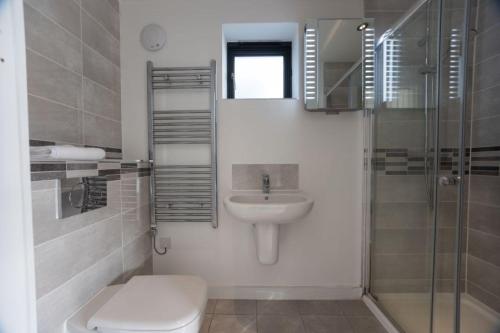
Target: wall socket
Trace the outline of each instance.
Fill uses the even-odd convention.
[[[160,237],[160,240],[159,245],[161,249],[165,248],[170,249],[172,248],[171,238],[169,237]]]

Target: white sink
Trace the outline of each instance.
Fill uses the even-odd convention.
[[[271,223],[282,224],[293,222],[307,215],[312,208],[313,204],[313,200],[300,193],[285,193],[287,194],[274,193],[266,195],[249,193],[250,194],[234,194],[225,198],[224,203],[228,211],[235,217],[245,222],[256,224],[267,224]]]
[[[224,199],[224,204],[229,213],[243,222],[249,223],[254,226],[257,245],[257,252],[259,261],[264,264],[273,264],[277,262],[278,258],[278,241],[279,225],[295,222],[306,216],[311,210],[313,206],[313,200],[301,192],[283,192],[267,194],[251,192],[249,193],[234,193]]]

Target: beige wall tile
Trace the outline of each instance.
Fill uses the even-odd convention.
[[[25,5],[24,8],[25,21],[26,47],[41,54],[74,71],[82,73],[82,59],[81,42],[79,38],[63,29],[55,23],[34,9],[29,5]]]
[[[27,51],[27,63],[28,93],[47,98],[74,108],[81,108],[81,92],[82,84],[81,76],[62,67],[30,51]]]
[[[121,237],[121,216],[118,215],[102,222],[96,223],[62,237],[40,245],[35,248],[35,267],[36,275],[37,297],[39,298],[61,285],[82,271],[91,266],[117,249],[121,247],[122,242]]]

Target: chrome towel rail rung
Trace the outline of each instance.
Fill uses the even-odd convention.
[[[164,209],[176,211],[211,211],[211,209],[210,207],[204,208],[206,207],[171,207],[159,205],[154,206],[158,209]]]
[[[211,141],[155,141],[154,144],[164,144],[168,145],[173,144],[211,144]]]
[[[197,207],[204,208],[211,208],[211,202],[209,201],[202,202],[198,200],[199,201],[195,201],[177,200],[178,201],[170,200],[164,200],[162,201],[158,201],[158,203],[163,204],[170,204],[170,205],[178,207],[178,205],[196,205]]]
[[[175,86],[163,85],[153,85],[153,88],[156,89],[206,89],[204,88],[208,89],[211,87],[208,85],[198,85],[200,86],[194,85],[179,85]]]
[[[198,199],[204,199],[212,197],[209,195],[194,195],[176,194],[168,194],[158,193],[158,197],[159,196],[163,198],[179,198]]]
[[[169,126],[167,127],[174,126],[207,126],[208,124],[208,122],[169,122],[167,123],[157,123],[153,126]]]
[[[210,217],[212,215],[209,213],[187,213],[169,212],[160,212],[162,213],[157,213],[159,214],[167,216],[206,216]]]
[[[208,128],[175,128],[173,129],[155,129],[155,133],[202,133],[210,133],[212,129]]]
[[[153,80],[153,83],[176,83],[195,82],[204,82],[202,83],[210,82],[210,78],[201,78],[201,76],[199,76],[196,78],[178,78],[174,80],[170,79],[167,73],[166,77],[163,77],[162,80]],[[194,75],[192,76],[196,76],[198,75]]]
[[[153,113],[156,114],[181,114],[200,113],[206,113],[210,114],[212,112],[209,110],[154,110]]]
[[[154,135],[154,138],[162,138],[173,139],[177,138],[188,139],[194,139],[196,138],[205,139],[209,138],[209,136],[202,134],[171,134],[173,135],[157,134],[159,135]]]
[[[160,170],[162,171],[157,171],[155,172],[159,175],[170,174],[197,174],[202,175],[207,174],[211,174],[211,171],[188,171],[170,170]]]
[[[211,166],[209,165],[163,165],[159,166],[154,166],[154,169],[169,169],[186,168],[211,168]]]
[[[152,68],[152,71],[155,72],[161,72],[166,71],[164,72],[173,71],[201,71],[199,70],[205,71],[209,71],[213,68],[212,67],[204,66],[199,66],[195,67],[156,67]]]
[[[209,120],[211,119],[210,116],[197,116],[199,115],[191,116],[170,116],[154,115],[154,120]]]
[[[212,220],[210,219],[172,219],[162,218],[161,215],[159,217],[157,214],[156,219],[161,222],[163,221],[166,222],[212,222]]]

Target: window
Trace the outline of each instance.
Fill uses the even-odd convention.
[[[291,42],[232,42],[227,44],[227,92],[228,98],[233,98],[237,99],[246,98],[292,98],[291,74],[292,70],[291,53]]]

